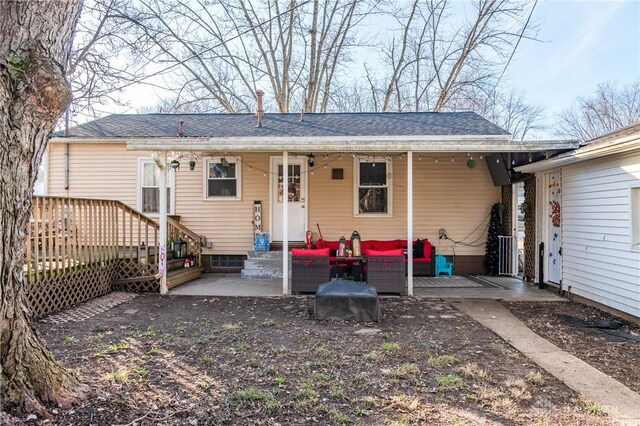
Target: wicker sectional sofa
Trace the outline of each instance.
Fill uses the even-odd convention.
[[[427,239],[421,240],[419,239],[413,242],[413,274],[416,276],[433,276],[435,273],[435,248]],[[396,239],[398,240],[363,240],[361,244],[363,254],[367,255],[367,250],[388,251],[400,249],[407,249],[407,240]],[[330,261],[332,264],[336,261],[335,253],[338,247],[338,241],[327,241],[322,239],[318,239],[315,244],[316,249],[330,248]]]

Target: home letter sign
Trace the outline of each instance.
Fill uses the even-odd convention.
[[[257,200],[259,201],[254,201],[253,216],[254,231],[254,235],[259,235],[262,231],[261,227],[262,217],[262,212],[261,201]]]

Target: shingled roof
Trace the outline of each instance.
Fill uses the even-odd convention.
[[[114,139],[169,138],[177,136],[179,121],[184,121],[184,135],[188,137],[228,138],[233,137],[255,138],[286,137],[415,136],[424,135],[441,136],[492,135],[509,135],[508,132],[473,112],[422,112],[418,113],[308,113],[304,115],[304,120],[300,122],[300,114],[265,114],[263,127],[257,128],[255,114],[114,114],[71,128],[67,137],[89,139]],[[63,133],[57,132],[53,137],[62,137]]]

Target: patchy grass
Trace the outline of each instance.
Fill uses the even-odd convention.
[[[441,389],[457,389],[463,385],[463,378],[456,374],[448,374],[446,375],[439,376],[435,379],[438,385]]]
[[[460,362],[456,356],[452,355],[442,355],[437,357],[430,356],[427,360],[427,364],[433,367],[452,366]]]
[[[382,347],[383,350],[387,352],[399,352],[401,349],[401,345],[397,343],[393,342],[383,342]]]
[[[381,301],[385,314],[379,335],[355,335],[360,326],[350,322],[315,321],[308,316],[309,298],[204,298],[173,296],[141,295],[134,300],[83,322],[60,325],[35,322],[37,328],[63,366],[80,374],[80,379],[91,386],[98,396],[72,408],[53,414],[51,424],[129,424],[133,423],[179,425],[199,424],[364,425],[483,425],[496,423],[533,426],[542,417],[544,426],[568,425],[605,426],[610,419],[592,414],[577,395],[553,377],[542,373],[516,351],[507,357],[508,344],[466,316],[443,320],[438,317],[447,302],[405,298],[386,298]],[[125,309],[137,309],[140,315],[125,315]],[[76,336],[76,343],[66,343],[65,336]]]

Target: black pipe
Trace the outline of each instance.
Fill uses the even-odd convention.
[[[540,242],[539,244],[538,251],[538,278],[539,276],[538,285],[539,289],[545,289],[546,285],[544,281],[544,263],[545,255],[544,246],[544,242]]]

